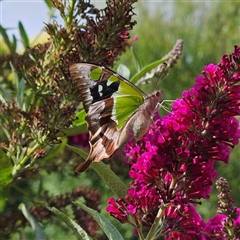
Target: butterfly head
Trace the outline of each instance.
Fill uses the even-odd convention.
[[[151,92],[153,93],[148,94],[144,102],[146,103],[144,104],[148,106],[145,107],[145,109],[149,109],[148,110],[151,115],[156,111],[159,110],[160,106],[159,102],[162,101],[163,97],[163,91],[161,90],[157,90],[155,91]]]

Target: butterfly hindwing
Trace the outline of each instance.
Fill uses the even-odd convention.
[[[147,97],[140,89],[130,82],[107,68],[101,67],[93,64],[83,63],[78,63],[70,66],[70,73],[72,78],[76,83],[79,89],[84,108],[86,112],[86,120],[90,136],[90,152],[87,160],[78,166],[76,170],[78,172],[84,171],[92,161],[97,162],[110,157],[115,151],[125,140],[130,131],[132,131],[136,138],[141,137],[146,132],[151,120],[152,115],[159,101],[162,97],[162,91],[156,91]]]

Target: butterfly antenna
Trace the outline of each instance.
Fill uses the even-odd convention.
[[[155,86],[155,90],[156,89],[160,80],[164,73],[165,75],[165,76],[162,80],[162,81],[166,79],[169,74],[168,73],[168,67],[167,62],[165,62],[161,64],[161,68],[162,68],[160,72],[159,72],[154,75],[158,78],[157,79]]]

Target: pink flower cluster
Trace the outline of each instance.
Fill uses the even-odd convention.
[[[128,222],[134,226],[139,234],[143,232],[149,232],[159,216],[161,227],[155,232],[155,236],[165,236],[165,239],[219,239],[214,235],[208,236],[214,233],[213,229],[223,229],[221,220],[229,216],[223,215],[218,215],[205,224],[193,204],[200,204],[200,198],[207,199],[212,190],[213,180],[217,175],[214,165],[215,160],[228,163],[231,148],[238,144],[240,136],[239,121],[234,117],[240,114],[240,47],[235,46],[234,52],[230,55],[224,55],[219,65],[210,64],[206,67],[201,76],[197,77],[195,86],[188,91],[183,92],[182,99],[177,99],[173,104],[173,108],[170,114],[157,120],[150,128],[147,134],[139,142],[129,141],[125,147],[125,152],[131,167],[129,174],[133,181],[126,197],[118,200],[109,198],[107,210],[111,215],[123,223]]]

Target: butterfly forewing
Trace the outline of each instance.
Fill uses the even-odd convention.
[[[78,63],[70,66],[70,73],[72,78],[76,83],[79,89],[84,108],[87,114],[86,119],[90,136],[90,152],[87,160],[78,166],[76,170],[78,172],[84,171],[92,161],[97,162],[110,157],[114,152],[124,141],[127,136],[129,131],[134,130],[137,135],[141,136],[146,132],[153,113],[158,102],[161,98],[163,94],[153,94],[148,98],[140,89],[130,82],[117,74],[108,69],[93,64],[83,63]],[[143,125],[138,127],[136,123]],[[146,120],[147,125],[143,126]],[[150,108],[149,110],[145,108]]]
[[[127,80],[108,69],[96,65],[84,63],[80,63],[70,66],[70,72],[72,77],[77,84],[79,88],[82,101],[87,114],[90,106],[95,103],[101,101],[105,99],[113,99],[112,114],[112,119],[117,122],[117,128],[119,131],[126,121],[139,106],[143,103],[144,99],[144,93],[134,85]],[[98,108],[95,107],[95,113]]]

